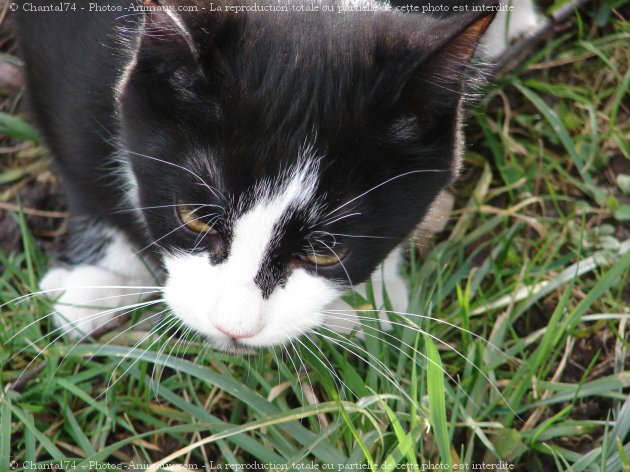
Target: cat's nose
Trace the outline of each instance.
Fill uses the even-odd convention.
[[[243,339],[250,338],[254,336],[255,336],[256,332],[234,333],[227,329],[217,325],[213,326],[220,332],[226,336],[233,339]]]

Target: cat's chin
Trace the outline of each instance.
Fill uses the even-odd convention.
[[[258,347],[246,345],[242,343],[237,340],[229,339],[222,339],[220,340],[215,338],[207,337],[206,338],[207,341],[214,350],[225,352],[230,354],[247,355],[256,355],[260,351],[262,347]]]

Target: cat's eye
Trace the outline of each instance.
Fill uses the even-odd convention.
[[[304,260],[316,266],[321,266],[323,267],[332,266],[342,261],[345,257],[349,251],[349,247],[340,246],[338,247],[329,249],[326,253],[319,254],[317,253],[310,253],[303,255],[303,260]]]
[[[197,233],[216,234],[216,231],[213,226],[204,221],[204,216],[199,213],[200,208],[197,206],[188,205],[180,203],[178,207],[178,215],[183,225],[190,230]]]

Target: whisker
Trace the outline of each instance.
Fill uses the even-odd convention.
[[[126,353],[113,369],[109,380],[106,389],[97,396],[94,400],[98,400],[109,392],[133,367],[136,363],[140,361],[140,357],[138,356],[113,383],[111,381],[116,372],[123,362],[132,354],[137,351],[139,346],[166,325],[174,322],[173,320],[168,318],[163,320],[138,341],[134,345],[129,352]],[[147,347],[142,352],[147,352],[153,345],[161,339],[162,334]],[[160,313],[164,313],[168,311],[167,308]]]
[[[187,223],[182,223],[173,229],[160,237],[160,238],[151,242],[146,246],[136,252],[135,255],[137,256],[149,248],[154,245],[161,247],[156,243],[158,243],[165,238],[186,226]],[[190,221],[197,221],[210,216],[215,215],[212,213],[210,214],[204,214]]]
[[[151,377],[151,382],[150,386],[154,393],[156,400],[158,399],[158,391],[164,369],[163,365],[159,363],[162,353],[166,352],[167,347],[173,338],[177,335],[179,326],[178,327],[178,323],[173,323],[168,326],[166,333],[175,325],[175,329],[171,335],[167,339],[163,344],[158,351],[155,362],[153,371]],[[155,375],[156,371],[159,367],[159,375],[156,383]],[[166,356],[166,363],[170,358],[170,351]]]
[[[441,169],[420,169],[403,173],[389,179],[375,186],[350,200],[336,208],[327,214],[328,217],[333,214],[355,201],[363,197],[373,191],[393,181],[406,176],[414,174],[423,173],[439,173],[448,172],[447,170]]]
[[[321,332],[317,332],[318,335],[342,348],[347,350],[353,354],[361,360],[367,365],[372,367],[380,374],[384,376],[391,384],[395,386],[404,397],[419,410],[421,409],[416,403],[395,379],[392,373],[388,371],[388,367],[371,353],[357,344],[345,338],[334,339],[333,337],[325,335]],[[345,343],[360,350],[375,361],[376,366],[371,363],[352,350],[347,347],[345,347],[340,343]],[[322,325],[319,329],[325,329],[335,336],[339,335],[332,330]],[[383,371],[378,367],[382,365]]]
[[[80,324],[88,322],[103,316],[109,315],[118,311],[130,308],[128,312],[116,316],[102,324],[105,324],[136,309],[159,303],[163,300],[159,300],[151,300],[144,302],[140,302],[136,304],[126,305],[121,307],[111,308],[85,317]],[[70,323],[65,323],[64,325],[47,332],[32,343],[36,344],[55,333],[66,328],[69,328],[53,340],[53,343],[60,339],[74,327]],[[25,346],[11,357],[9,361],[13,360],[18,355],[27,350],[29,346]],[[53,312],[35,321],[37,322],[57,312]],[[45,349],[47,349],[50,345],[49,343]],[[34,324],[33,322],[28,325]],[[99,328],[91,331],[92,332]]]
[[[197,174],[189,169],[183,166],[150,156],[132,151],[128,149],[124,151],[130,154],[135,155],[149,159],[178,168],[192,175],[206,188],[217,198],[219,198],[225,201],[225,197],[215,189],[211,186],[203,179]]]
[[[372,326],[361,323],[362,328],[369,328],[394,339],[401,344],[409,348],[428,362],[437,367],[440,365],[433,361],[427,356],[409,344],[392,335]],[[441,370],[457,387],[466,397],[469,401],[479,409],[482,409],[480,407],[457,381],[442,367]],[[370,333],[364,331],[363,334],[379,340],[389,345],[408,358],[413,361],[413,359],[409,354],[405,352],[398,346],[388,341]],[[342,326],[333,325],[329,323],[328,326],[336,328],[342,328]],[[421,334],[426,334],[432,337],[430,334],[420,330]],[[441,342],[438,337],[435,339]],[[338,319],[343,320],[343,318],[339,318]]]
[[[342,386],[349,390],[351,394],[354,398],[358,399],[359,397],[340,377],[334,370],[332,364],[328,360],[321,349],[308,335],[308,333],[304,333],[304,336],[316,347],[318,351],[322,356],[322,358],[316,354],[304,343],[298,338],[297,341],[314,356],[327,371],[331,374],[334,381],[337,386],[338,391],[342,390],[340,387]],[[312,329],[308,331],[317,334]],[[344,394],[345,397],[345,391]]]
[[[51,346],[64,336],[68,332],[73,328],[71,327],[65,331],[50,342],[44,348],[39,350],[35,356],[30,361],[16,380],[17,383],[21,378],[22,376],[39,357],[43,353]],[[108,315],[113,312],[114,313],[120,310],[124,310],[130,307],[130,305],[124,307],[120,307],[102,312],[89,316],[92,318]],[[12,356],[7,362],[11,361],[18,355],[27,349],[29,347],[26,346]],[[141,304],[137,304],[138,307],[158,303],[161,301],[149,301]],[[47,334],[35,341],[38,342],[52,333],[47,333]],[[55,332],[68,326],[67,324],[51,332]],[[84,321],[86,322],[90,321],[89,319]]]
[[[118,332],[110,339],[86,359],[89,361],[98,355],[104,348],[113,343],[117,339],[122,336],[129,331],[133,329],[142,323],[146,322],[158,316],[163,315],[168,308],[167,308],[151,315],[146,318],[140,319],[134,323],[130,325],[123,330]],[[162,322],[161,319],[158,324]],[[162,302],[164,300],[159,300]]]
[[[18,305],[26,301],[31,298],[34,298],[40,295],[44,295],[62,290],[77,289],[126,289],[126,288],[133,289],[143,289],[160,290],[163,288],[159,286],[109,286],[103,285],[95,286],[92,285],[88,286],[73,286],[44,290],[29,293],[10,300],[0,305],[0,309],[10,304]]]
[[[341,259],[337,254],[332,248],[322,241],[318,241],[327,248],[335,257],[339,263],[347,277],[350,288],[354,291],[354,287],[348,272],[345,267]]]
[[[193,327],[189,327],[184,333],[184,335],[182,336],[186,343],[183,350],[183,356],[181,357],[185,356],[186,351],[190,348],[191,344],[195,341],[196,336],[196,332]],[[179,351],[178,350],[177,355],[179,355]]]
[[[353,216],[357,216],[363,214],[360,212],[355,212],[353,213],[345,214],[335,218],[330,218],[326,220],[319,223],[318,224],[318,225],[323,226],[327,226],[342,220],[349,218]],[[310,227],[314,227],[317,225],[313,225]]]
[[[324,231],[318,230],[317,230],[313,232],[316,233],[321,233],[329,235],[336,239],[335,236],[345,237],[350,238],[356,238],[377,239],[392,239],[394,238],[384,236],[362,235],[358,235],[339,233],[332,233]]]
[[[509,402],[504,396],[490,377],[478,367],[475,363],[471,361],[463,354],[456,349],[450,344],[442,340],[436,336],[416,326],[390,321],[391,324],[401,326],[407,329],[411,329],[421,334],[426,335],[438,342],[446,346],[470,365],[488,382],[501,399],[511,411],[514,414],[520,419],[518,413],[510,406]],[[427,360],[429,360],[424,354],[420,352],[412,346],[393,335],[380,329],[358,321],[362,327],[371,329],[395,339],[400,343],[410,348]],[[461,389],[470,401],[480,409],[480,408],[468,394],[463,389]],[[459,383],[445,371],[444,372],[453,382],[459,386]],[[368,320],[374,320],[374,318],[357,315],[357,318],[362,318]],[[385,340],[383,340],[397,349],[402,353],[401,349]],[[345,317],[333,317],[334,319],[345,320]],[[364,332],[365,335],[369,334]],[[336,328],[342,328],[338,326]]]
[[[187,337],[193,332],[193,328],[189,326],[185,326],[185,328],[183,332],[179,338],[169,352],[168,358],[170,358],[174,349],[175,351],[173,358],[180,359],[180,350],[184,344],[188,345],[190,341]]]
[[[86,301],[79,304],[61,304],[64,306],[74,308],[84,306],[90,303],[102,301],[114,298],[126,296],[132,296],[155,293],[160,293],[161,290],[137,292],[127,294],[122,294],[99,298]],[[12,341],[23,332],[32,326],[44,320],[49,317],[59,313],[57,309],[45,315],[40,317],[29,323],[14,334],[7,340],[7,344]],[[67,324],[48,333],[50,334],[68,325]],[[59,289],[52,290],[48,290],[47,292],[55,292],[62,291]],[[61,290],[66,290],[69,288],[65,288]],[[127,287],[119,287],[123,289]]]
[[[138,321],[122,331],[118,333],[104,345],[97,350],[94,354],[87,358],[87,362],[100,353],[102,349],[111,343],[116,339],[142,322],[149,320],[161,314],[163,312],[159,312],[152,315],[147,318]],[[63,357],[56,368],[51,377],[53,378],[65,360],[74,350],[77,346],[87,338],[91,336],[89,332],[79,339],[74,345]],[[99,325],[96,329],[98,329],[110,322],[116,319],[126,315],[135,310],[134,308],[116,316],[110,320],[104,322]],[[162,300],[158,300],[158,302],[162,302]]]
[[[287,357],[288,357],[296,373],[296,381],[300,387],[301,400],[303,404],[304,402],[304,393],[302,389],[300,383],[301,385],[299,370],[288,350],[289,349],[285,346],[287,345],[283,346],[287,353]],[[294,351],[295,353],[295,348],[291,341],[290,344]]]
[[[203,241],[209,233],[209,231],[203,231],[205,232],[199,234],[196,239],[195,244],[193,248],[190,252],[190,253],[194,252]],[[221,219],[221,215],[218,215],[211,219],[208,223],[209,226],[214,226],[215,222]]]
[[[326,310],[323,312],[347,316],[347,315],[361,317],[356,312],[358,311],[368,313],[374,313],[395,314],[408,321],[407,317],[413,317],[430,320],[438,323],[443,324],[467,334],[481,341],[491,348],[509,362],[513,360],[497,346],[480,335],[474,332],[452,323],[445,320],[425,315],[401,312],[392,310],[378,310],[374,309],[346,310],[335,309],[333,310]],[[406,324],[401,326],[407,327],[410,325]]]
[[[312,233],[320,233],[325,236],[330,236],[333,240],[332,242],[333,246],[337,245],[337,240],[335,236],[331,233],[326,231],[321,230],[317,230]],[[318,239],[315,240],[320,242],[322,242]]]
[[[134,212],[138,210],[158,209],[165,208],[179,207],[183,204],[177,203],[175,204],[157,205],[153,206],[135,207],[130,209],[126,209],[116,210],[111,213],[125,213]],[[183,205],[187,206],[203,208],[204,207],[215,207],[223,210],[222,206],[204,203],[186,203]]]
[[[302,358],[299,353],[298,349],[293,345],[293,341],[290,342],[294,349],[305,373],[313,396],[314,396],[314,400],[317,400],[316,391],[311,380],[308,370]],[[316,416],[318,419],[319,424],[322,429],[326,427],[327,423],[328,423],[324,415],[320,413],[319,406],[319,402],[315,403],[316,412]],[[300,335],[305,335],[304,331],[299,330]],[[304,346],[305,343],[299,342],[300,345]],[[310,403],[307,397],[306,401],[310,404]]]

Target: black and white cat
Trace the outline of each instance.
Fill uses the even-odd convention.
[[[338,1],[275,0],[271,3],[146,0],[143,8],[130,8],[130,0],[111,0],[82,10],[54,13],[27,11],[23,2],[17,17],[18,34],[26,65],[33,112],[53,155],[67,193],[70,231],[66,247],[40,284],[44,290],[59,290],[56,323],[72,336],[90,332],[115,315],[102,309],[130,304],[127,286],[149,287],[158,284],[172,312],[220,348],[259,347],[283,343],[325,322],[324,308],[373,275],[384,279],[394,304],[404,310],[407,290],[397,271],[398,248],[424,216],[442,189],[457,176],[462,152],[461,117],[471,59],[494,14],[476,11],[445,17],[403,13],[392,6],[370,0]]]

